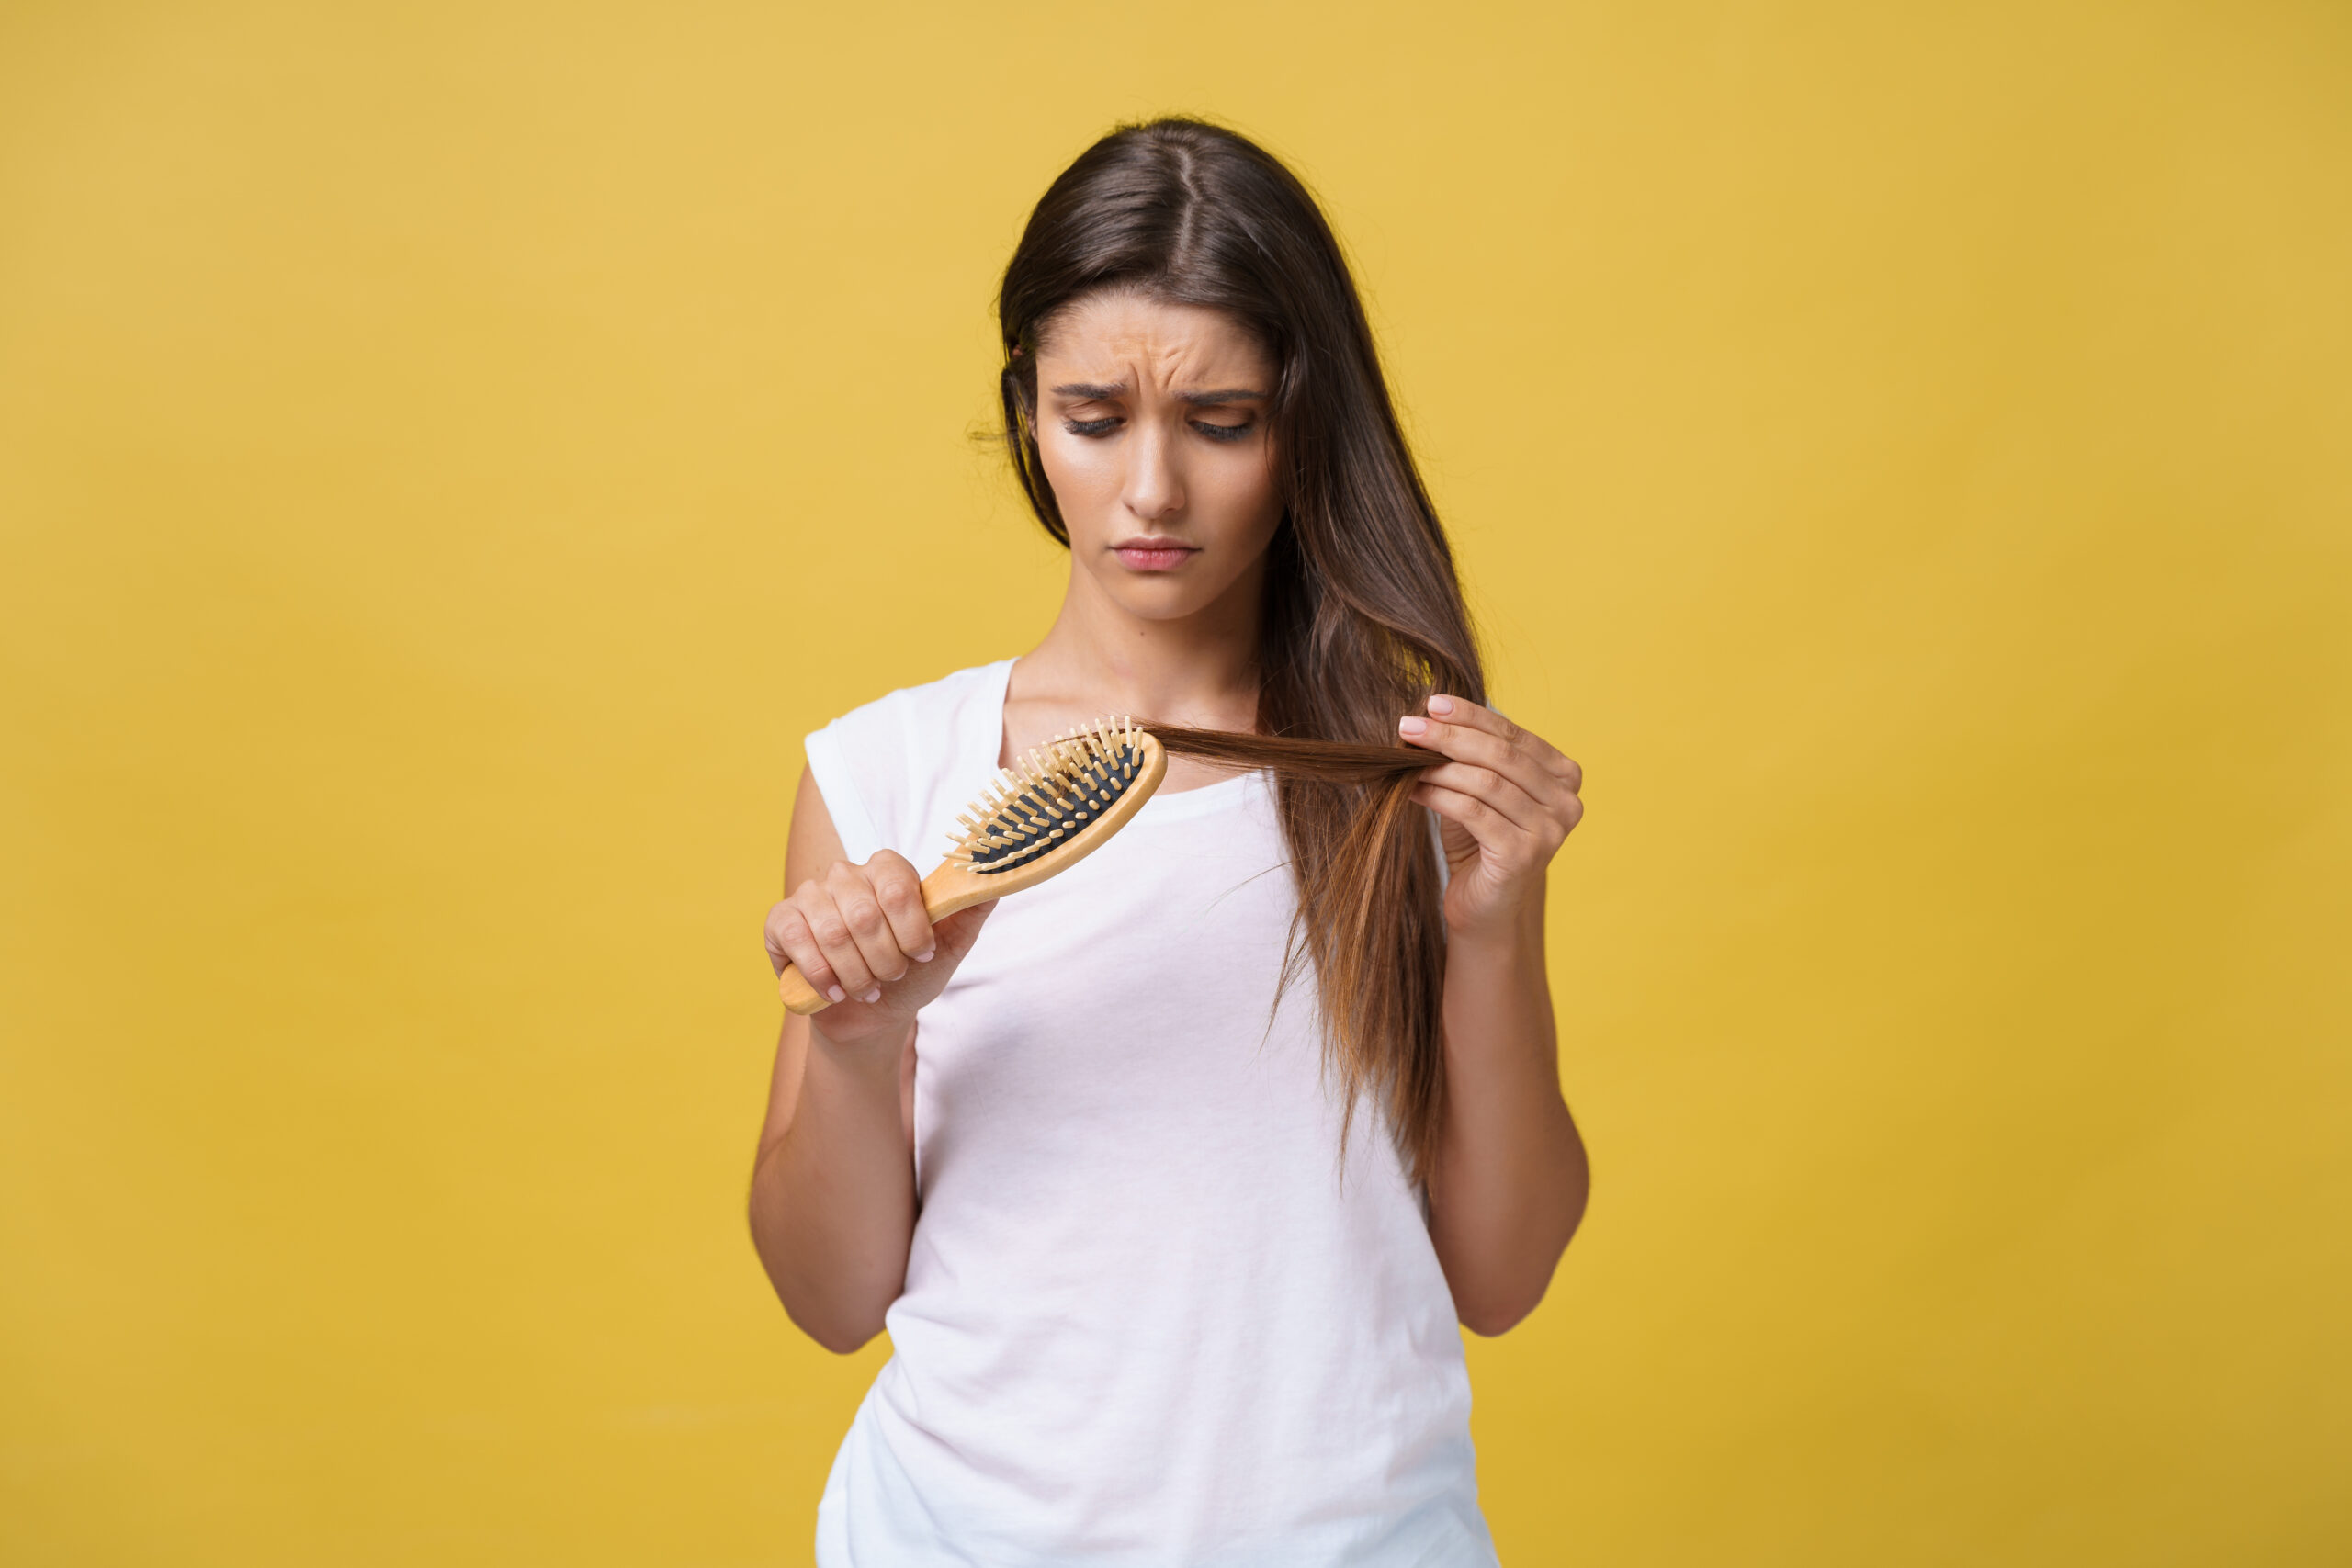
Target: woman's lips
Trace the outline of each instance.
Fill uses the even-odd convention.
[[[1124,564],[1131,570],[1144,571],[1164,571],[1179,567],[1195,552],[1194,547],[1152,542],[1141,542],[1115,547],[1115,553]]]

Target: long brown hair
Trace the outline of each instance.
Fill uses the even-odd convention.
[[[1359,1092],[1372,1092],[1415,1178],[1426,1179],[1442,1120],[1444,1089],[1441,1009],[1445,951],[1435,852],[1425,812],[1409,807],[1419,770],[1442,759],[1397,741],[1396,723],[1437,690],[1485,703],[1484,674],[1447,540],[1402,435],[1355,284],[1335,236],[1306,186],[1273,156],[1229,129],[1173,117],[1119,128],[1087,150],[1052,185],[1035,208],[1007,268],[998,303],[1005,357],[1001,385],[1005,440],[1029,505],[1048,534],[1067,547],[1069,535],[1046,479],[1035,430],[1037,340],[1056,314],[1087,295],[1115,288],[1226,312],[1259,337],[1278,370],[1270,421],[1285,513],[1269,550],[1260,636],[1257,735],[1152,727],[1170,750],[1276,772],[1280,818],[1301,895],[1277,998],[1308,961],[1317,974],[1327,1051],[1351,1119]]]

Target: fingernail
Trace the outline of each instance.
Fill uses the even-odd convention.
[[[927,949],[912,955],[916,962],[929,962],[935,956],[935,949]]]
[[[862,995],[861,1000],[867,1003],[871,1003],[877,1000],[881,995],[881,989],[878,986],[871,988]]]
[[[1428,709],[1431,714],[1442,716],[1453,712],[1454,705],[1453,698],[1443,695],[1431,695],[1428,701]]]
[[[1425,733],[1428,727],[1425,719],[1408,716],[1400,719],[1400,732],[1407,737],[1419,737]]]
[[[842,987],[837,984],[828,988],[828,995],[832,1001],[837,1003],[845,1001],[847,998],[846,993]]]

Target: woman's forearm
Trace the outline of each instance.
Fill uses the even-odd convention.
[[[1443,1005],[1447,1100],[1430,1188],[1432,1235],[1463,1324],[1482,1335],[1498,1334],[1523,1318],[1539,1302],[1584,1211],[1589,1181],[1585,1151],[1559,1088],[1555,1027],[1544,961],[1542,907],[1538,903],[1499,938],[1464,938],[1450,942]]]
[[[825,1348],[843,1354],[861,1347],[882,1330],[885,1312],[902,1289],[916,1210],[912,1160],[902,1113],[900,1072],[911,1034],[895,1043],[868,1040],[843,1047],[795,1019],[786,1029],[806,1031],[797,1095],[788,1124],[759,1150],[752,1182],[750,1217],[754,1244],[779,1298],[794,1322]]]

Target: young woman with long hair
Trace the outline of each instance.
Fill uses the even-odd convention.
[[[785,1021],[749,1198],[753,1241],[791,1319],[842,1353],[888,1329],[894,1349],[843,1439],[818,1513],[820,1563],[1480,1564],[1494,1555],[1476,1499],[1460,1325],[1497,1335],[1534,1308],[1585,1209],[1587,1160],[1559,1088],[1544,942],[1546,864],[1581,816],[1577,764],[1491,708],[1448,544],[1402,437],[1351,276],[1313,197],[1278,161],[1237,133],[1188,118],[1121,128],[1078,158],[1038,203],[1000,293],[1004,438],[1036,520],[1071,552],[1063,607],[1035,649],[885,695],[811,734],[766,945],[836,1004]],[[1160,791],[1089,858],[1031,890],[930,923],[917,881],[994,771],[1056,735],[1121,712],[1149,721],[1171,754]]]

